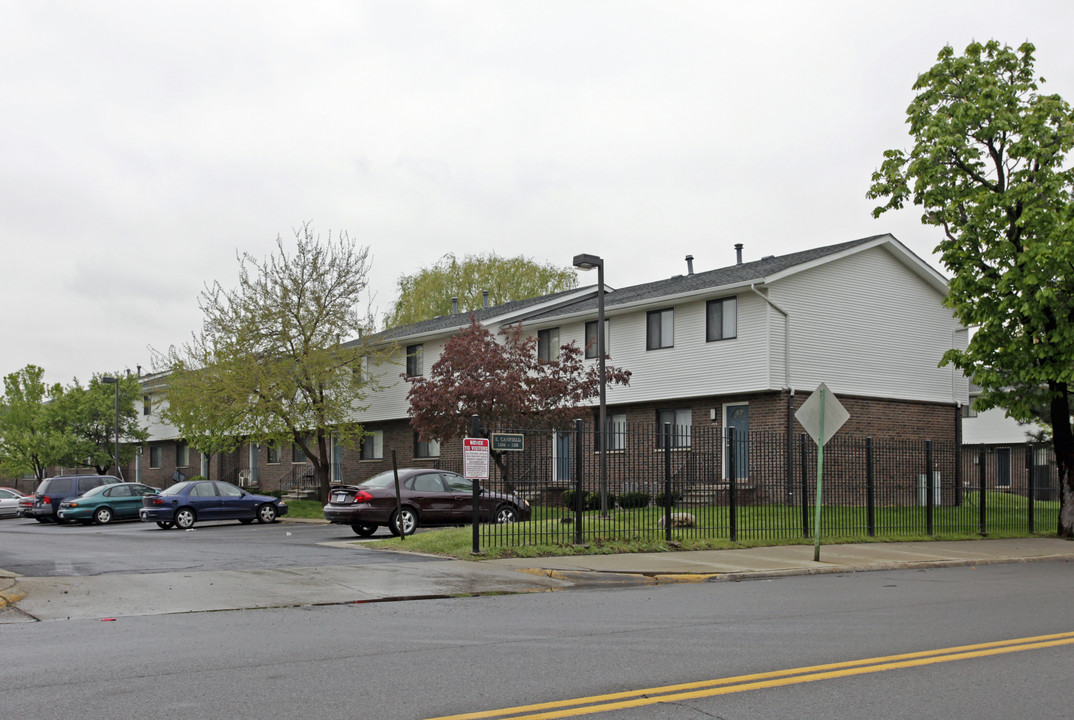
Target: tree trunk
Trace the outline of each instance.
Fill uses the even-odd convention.
[[[1058,392],[1051,402],[1050,409],[1054,448],[1060,493],[1060,507],[1058,519],[1057,536],[1063,538],[1074,539],[1074,473],[1074,433],[1071,426],[1069,398],[1069,390],[1065,384],[1058,384],[1055,388]]]

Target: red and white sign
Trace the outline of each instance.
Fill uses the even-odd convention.
[[[489,479],[489,440],[482,438],[463,438],[463,461],[464,477],[471,479]]]

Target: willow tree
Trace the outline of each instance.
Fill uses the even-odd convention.
[[[976,402],[977,409],[1000,407],[1020,421],[1034,420],[1033,408],[1043,402],[1049,413],[1061,491],[1058,535],[1074,538],[1074,431],[1071,424],[1071,386],[1074,376],[1074,173],[1066,157],[1074,144],[1074,113],[1060,96],[1039,91],[1044,81],[1034,72],[1034,45],[1026,43],[1015,49],[994,41],[970,44],[961,56],[948,46],[939,53],[937,64],[918,77],[907,117],[913,144],[909,151],[888,150],[867,196],[887,201],[873,211],[876,216],[910,202],[923,207],[922,221],[943,231],[937,250],[951,277],[946,303],[961,323],[975,330],[965,350],[948,350],[941,362],[956,366],[984,389]]]
[[[160,414],[196,449],[209,453],[232,450],[244,442],[281,445],[291,443],[302,449],[312,467],[322,499],[328,496],[331,462],[330,437],[340,442],[361,437],[364,430],[354,419],[374,385],[363,367],[370,350],[360,339],[372,326],[369,313],[358,310],[368,284],[369,248],[356,245],[345,232],[322,243],[309,222],[295,231],[295,251],[289,254],[281,237],[277,237],[275,253],[261,260],[245,253],[237,257],[240,267],[238,287],[227,291],[218,281],[204,288],[198,303],[204,315],[203,330],[184,346],[171,348],[159,364],[166,375],[166,403]]]

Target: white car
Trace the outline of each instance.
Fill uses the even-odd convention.
[[[16,517],[18,512],[18,501],[26,496],[24,494],[12,488],[0,487],[0,518],[5,517]]]

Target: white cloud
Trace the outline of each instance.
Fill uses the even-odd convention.
[[[38,363],[55,382],[149,363],[148,345],[162,350],[201,326],[196,296],[207,281],[235,284],[237,251],[263,255],[308,219],[322,232],[346,230],[373,250],[372,287],[383,312],[392,300],[395,279],[450,252],[519,254],[567,266],[578,251],[605,256],[608,283],[618,287],[682,272],[689,253],[699,270],[732,263],[734,242],[744,242],[748,259],[890,231],[930,263],[937,232],[920,225],[914,208],[873,220],[864,193],[884,150],[908,143],[903,120],[913,81],[946,42],[960,49],[972,39],[1033,40],[1047,89],[1074,101],[1074,9],[1067,3],[1028,0],[1013,14],[1008,4],[990,1],[869,3],[576,1],[480,2],[168,2],[6,2],[0,27],[0,64],[6,71],[0,110],[0,231],[3,242],[1,375]]]

